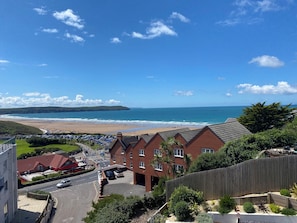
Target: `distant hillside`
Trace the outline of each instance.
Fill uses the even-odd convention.
[[[19,114],[38,113],[42,113],[61,112],[72,112],[91,111],[105,111],[124,110],[129,110],[129,108],[122,106],[103,106],[83,107],[53,107],[49,106],[51,107],[34,107],[14,108],[1,108],[0,111],[0,115],[5,114]]]
[[[0,135],[25,135],[38,134],[42,134],[42,132],[40,129],[33,127],[25,125],[10,121],[0,121]]]

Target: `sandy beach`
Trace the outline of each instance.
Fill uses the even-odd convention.
[[[150,134],[154,134],[158,132],[182,128],[186,128],[188,126],[158,126],[126,124],[112,123],[99,123],[79,121],[60,121],[44,120],[20,119],[16,119],[0,118],[1,121],[11,121],[19,123],[30,126],[36,127],[49,133],[76,133],[99,134],[110,134],[114,135],[119,132],[121,132],[125,135],[135,135]],[[189,126],[190,129],[195,129],[192,125],[192,127]]]

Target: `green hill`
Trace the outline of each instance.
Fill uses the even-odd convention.
[[[106,111],[125,110],[129,110],[129,108],[122,106],[103,106],[83,107],[54,107],[48,106],[50,107],[34,107],[14,108],[0,108],[0,114],[19,114],[38,113],[42,113],[61,112],[72,112],[91,111]]]
[[[42,134],[42,131],[39,129],[38,128],[25,125],[10,121],[0,121],[0,135],[25,135],[38,134]]]

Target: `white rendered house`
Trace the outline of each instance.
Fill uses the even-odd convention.
[[[15,140],[13,137],[12,139],[6,140],[2,142],[2,138],[0,145],[0,222],[7,223],[11,223],[18,209],[17,205],[17,201],[18,197],[17,192],[18,187],[17,180],[17,170],[16,147]]]

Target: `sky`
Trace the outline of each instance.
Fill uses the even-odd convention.
[[[64,107],[115,105],[149,108],[166,107],[236,106],[240,105],[248,106],[261,102],[269,103],[279,102],[284,105],[297,103],[297,0],[148,0],[35,0],[0,0],[0,108],[43,106],[66,106]]]

